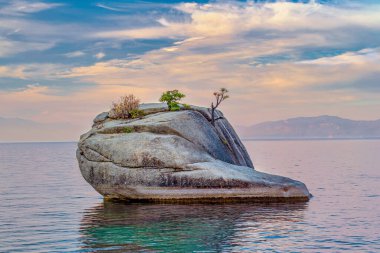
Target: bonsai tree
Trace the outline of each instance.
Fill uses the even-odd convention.
[[[163,93],[159,100],[161,102],[166,102],[170,111],[176,111],[180,109],[178,101],[179,102],[183,97],[184,99],[185,95],[181,93],[177,90],[170,90],[172,91],[167,91]]]
[[[215,125],[215,121],[218,119],[215,119],[215,112],[216,108],[220,105],[221,102],[230,97],[227,95],[228,91],[226,88],[221,88],[218,92],[214,92],[213,94],[215,97],[216,101],[215,106],[213,101],[211,104],[211,123],[214,127]]]
[[[133,95],[134,94],[130,94],[125,96],[120,97],[119,101],[115,102],[112,103],[111,113],[111,117],[114,118],[125,119],[130,118],[134,118],[140,116],[140,110],[138,109],[140,101],[140,100]]]

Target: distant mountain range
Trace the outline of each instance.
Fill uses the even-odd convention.
[[[13,142],[36,141],[67,141],[76,140],[81,132],[79,127],[68,124],[59,123],[53,124],[41,123],[30,120],[23,119],[17,118],[8,118],[0,117],[0,142]]]
[[[247,127],[235,127],[242,139],[331,139],[375,138],[380,138],[380,120],[370,121],[358,121],[340,118],[333,116],[321,116],[317,117],[300,117],[277,121],[266,122]],[[71,141],[77,139],[86,127],[75,126],[68,123],[59,123],[51,124],[43,123],[17,118],[6,118],[0,117],[0,142],[41,141]]]
[[[293,118],[285,120],[266,122],[254,125],[250,127],[239,127],[237,130],[243,139],[335,139],[358,138],[380,138],[380,120],[370,121],[358,121],[332,116],[328,116],[313,117],[303,117]]]

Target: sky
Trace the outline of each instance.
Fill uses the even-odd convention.
[[[185,103],[208,106],[213,99],[212,92],[223,86],[230,91],[230,98],[219,107],[234,125],[251,125],[260,122],[302,116],[332,115],[359,120],[380,119],[380,1],[327,0],[321,1],[137,1],[13,0],[0,0],[0,122],[7,122],[8,133],[0,135],[0,141],[15,140],[75,140],[79,138],[79,134],[89,130],[93,118],[100,112],[109,110],[111,103],[126,94],[134,94],[144,102],[156,102],[164,90],[178,89],[186,94]],[[21,136],[16,126],[28,123],[40,126],[42,132],[26,130]]]

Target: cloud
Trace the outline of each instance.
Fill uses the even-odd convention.
[[[312,61],[288,62],[276,64],[267,64],[255,67],[244,64],[234,64],[230,57],[244,55],[247,51],[209,55],[189,55],[181,47],[171,51],[165,48],[153,53],[147,54],[138,59],[128,60],[114,60],[98,63],[92,66],[75,68],[65,73],[69,77],[82,77],[85,81],[95,82],[101,85],[111,84],[120,85],[127,83],[134,86],[144,86],[148,83],[152,86],[177,85],[182,87],[200,89],[206,85],[210,87],[231,86],[235,89],[250,91],[257,89],[263,90],[304,89],[320,88],[328,85],[341,83],[343,87],[346,82],[363,78],[367,75],[380,74],[378,67],[380,63],[379,52],[374,49],[362,50],[356,53],[347,53],[334,57],[317,59]],[[151,77],[145,74],[151,72]],[[372,52],[364,54],[362,52]]]
[[[39,12],[53,9],[64,5],[60,3],[52,3],[40,1],[34,1],[12,0],[8,1],[0,0],[0,57],[7,57],[21,53],[37,51],[43,51],[51,48],[64,41],[72,41],[73,36],[78,40],[83,39],[83,33],[90,28],[83,26],[79,26],[73,23],[63,22],[57,18],[58,22],[51,23],[47,20],[38,15],[30,15]],[[70,57],[70,53],[66,56]]]
[[[316,59],[305,61],[300,61],[290,65],[294,68],[298,68],[299,72],[303,73],[302,78],[307,85],[309,82],[309,88],[311,89],[331,91],[334,90],[351,90],[355,92],[366,92],[371,93],[380,91],[378,82],[378,78],[380,75],[380,70],[378,66],[380,65],[380,48],[366,48],[358,51],[348,52],[330,57],[323,57]],[[297,72],[293,70],[291,73]]]
[[[4,5],[6,6],[0,8],[0,13],[4,15],[23,15],[31,13],[34,13],[58,7],[58,6],[62,6],[62,4],[54,3],[48,3],[37,1],[30,1],[14,0],[10,0],[8,5]]]
[[[128,39],[150,39],[155,38],[153,39],[161,38],[174,37],[178,38],[182,32],[182,36],[186,36],[186,31],[184,30],[181,31],[181,26],[171,26],[169,27],[154,27],[134,29],[122,30],[106,31],[98,32],[92,35],[92,37],[97,38],[102,38],[121,39],[119,40]]]
[[[103,86],[112,85],[125,85],[138,88],[149,86],[155,89],[179,88],[192,97],[191,102],[207,106],[212,91],[220,87],[226,87],[233,91],[232,98],[239,102],[239,106],[229,105],[225,110],[227,115],[231,114],[234,121],[250,124],[255,115],[264,120],[295,116],[312,113],[323,114],[328,110],[340,115],[349,108],[354,111],[360,111],[354,106],[364,100],[371,101],[379,107],[372,89],[375,84],[352,85],[352,81],[357,84],[364,80],[372,82],[377,79],[366,77],[380,74],[376,68],[380,63],[377,48],[367,47],[380,41],[374,30],[380,30],[380,23],[376,25],[377,16],[370,10],[363,11],[370,14],[367,19],[359,18],[362,10],[356,10],[311,4],[276,3],[252,6],[210,4],[206,5],[192,4],[178,7],[191,15],[191,22],[170,22],[165,19],[157,20],[161,26],[113,31],[100,34],[104,38],[120,39],[169,37],[178,39],[174,45],[145,53],[136,59],[115,59],[72,69],[64,74],[68,77],[74,77]],[[236,113],[241,108],[250,108],[250,113],[242,115]],[[280,55],[286,56],[285,60],[279,62],[276,58]],[[354,32],[360,30],[365,36],[358,37]],[[370,110],[361,115],[375,116]],[[334,56],[324,56],[324,51]],[[369,35],[371,40],[362,40]],[[264,56],[266,61],[262,62]]]
[[[22,79],[24,77],[23,72],[23,68],[14,68],[7,66],[0,66],[0,77],[7,78],[18,78]]]
[[[46,50],[52,48],[55,44],[52,42],[31,42],[25,41],[27,42],[19,41],[13,41],[6,38],[0,37],[0,57],[6,57],[15,54],[28,51],[35,51],[33,50],[41,51]]]
[[[99,32],[94,34],[93,37],[108,38],[126,39],[175,37],[173,38],[205,36],[229,36],[244,33],[254,30],[263,31],[267,30],[284,32],[305,29],[309,31],[315,30],[320,31],[325,31],[345,27],[359,26],[369,28],[379,28],[380,18],[379,14],[380,8],[377,4],[368,8],[339,8],[329,5],[324,5],[313,2],[306,4],[287,2],[280,2],[261,4],[231,3],[214,3],[206,4],[186,3],[178,5],[177,9],[189,15],[190,19],[171,21],[164,17],[157,20],[157,25],[155,26],[133,29],[125,29]]]
[[[289,89],[302,89],[345,82],[350,78],[357,81],[369,74],[373,74],[376,50],[369,47],[380,42],[380,26],[379,5],[363,5],[352,8],[348,6],[322,5],[313,1],[305,4],[280,1],[274,3],[256,4],[252,3],[222,2],[204,4],[190,3],[179,4],[175,8],[189,15],[190,19],[175,19],[164,16],[158,19],[155,26],[99,32],[92,36],[120,40],[121,39],[161,38],[165,37],[176,38],[177,42],[172,46],[149,52],[134,60],[122,59],[108,61],[72,69],[67,75],[78,77],[82,75],[85,80],[103,84],[119,84],[127,82],[132,85],[138,86],[147,83],[154,85],[174,84],[197,88],[207,85],[213,87],[230,85],[237,89],[260,90]],[[330,65],[339,63],[344,60],[349,66],[337,68],[333,71],[316,65],[316,63],[329,62]],[[319,51],[326,51],[330,54],[336,51],[341,55],[327,58],[322,54],[310,54]],[[369,48],[352,53],[344,51],[361,47]],[[352,71],[343,77],[337,72],[345,69]],[[363,41],[367,36],[371,42]],[[362,33],[359,37],[355,31]],[[280,55],[284,60],[278,61]]]
[[[44,51],[52,48],[64,41],[70,40],[74,37],[78,40],[83,39],[83,33],[78,32],[78,27],[70,24],[51,24],[24,17],[9,17],[0,14],[0,57],[8,57],[20,53],[38,51]]]
[[[366,75],[376,74],[375,65],[377,49],[369,48],[373,45],[380,44],[380,25],[378,13],[380,5],[360,6],[354,8],[319,4],[312,2],[307,4],[284,2],[257,4],[231,2],[227,3],[218,2],[206,4],[188,3],[177,5],[177,9],[189,15],[190,19],[183,19],[175,21],[169,17],[163,17],[157,20],[158,25],[135,29],[116,30],[96,33],[95,36],[119,40],[125,39],[158,38],[168,37],[178,39],[172,46],[149,52],[134,60],[120,59],[97,63],[91,66],[71,69],[66,75],[80,77],[87,81],[99,84],[118,84],[127,83],[134,86],[142,86],[148,84],[154,86],[168,86],[175,85],[187,89],[201,89],[206,86],[212,89],[222,86],[231,86],[239,92],[253,93],[258,91],[267,94],[277,92],[282,93],[286,90],[297,91],[301,97],[306,90],[329,89],[344,89],[344,84],[350,80],[360,81],[366,79]],[[345,60],[346,65],[333,68],[317,66],[317,62],[322,63],[337,64]],[[361,85],[362,91],[365,92],[367,86]],[[326,58],[324,54],[335,54]],[[354,48],[360,50],[349,52]],[[343,71],[349,73],[342,75]],[[279,61],[280,56],[283,60]]]
[[[302,61],[298,62],[301,64],[327,65],[345,65],[350,64],[361,65],[366,64],[371,65],[377,69],[377,66],[380,62],[380,48],[367,48],[354,52],[347,52],[336,56],[330,57],[324,57],[312,60]]]
[[[76,90],[68,96],[59,96],[55,94],[52,82],[40,87],[29,87],[24,91],[2,92],[0,99],[5,104],[20,103],[13,113],[21,113],[31,106],[37,113],[28,116],[38,120],[56,120],[69,119],[75,122],[89,121],[97,112],[106,109],[112,100],[125,93],[134,93],[144,101],[155,101],[163,90],[177,88],[187,94],[185,102],[209,106],[213,90],[224,86],[231,91],[231,99],[221,108],[235,123],[250,124],[260,121],[311,114],[334,114],[350,117],[351,111],[362,117],[375,117],[380,106],[376,81],[378,76],[380,35],[379,5],[361,5],[354,7],[282,2],[258,4],[235,2],[190,3],[174,5],[175,12],[164,13],[152,24],[145,23],[140,27],[132,27],[129,23],[114,29],[98,27],[96,33],[89,30],[80,35],[80,39],[99,41],[100,45],[88,52],[101,52],[93,56],[95,62],[72,66],[61,64],[15,64],[0,67],[0,76],[19,78],[26,80],[41,78],[52,81],[79,80],[83,83],[93,83],[97,85],[84,90]],[[103,52],[106,43],[121,45],[127,40],[131,44],[141,39],[164,39],[176,40],[172,44],[127,58],[122,57],[125,53],[122,47],[107,51],[107,59]],[[32,28],[23,21],[21,26],[16,23],[0,23],[0,28],[7,25],[7,32],[19,28],[30,36],[37,36],[37,31],[24,31]],[[47,24],[43,33],[64,42],[66,34],[59,35]],[[49,119],[43,116],[42,111],[48,111]],[[82,51],[75,51],[71,54],[80,56]],[[114,59],[116,50],[121,55]],[[76,87],[72,82],[66,85]],[[0,108],[4,113],[10,110]],[[364,105],[363,100],[371,104]]]
[[[96,54],[95,53],[94,57],[99,60],[105,57],[107,55],[105,53],[101,52],[100,52]]]
[[[38,79],[43,79],[48,80],[55,79],[59,78],[59,75],[68,67],[62,64],[56,64],[37,63],[33,64],[20,64],[8,65],[4,66],[0,65],[0,78],[11,78],[26,79],[24,80],[31,79],[31,80]]]
[[[81,57],[85,55],[86,54],[82,51],[72,51],[74,52],[70,52],[63,55],[67,57],[69,58],[72,58]]]
[[[122,9],[118,8],[111,7],[104,4],[98,3],[95,5],[100,8],[102,8],[108,10],[119,12],[119,11],[123,11]]]
[[[3,105],[10,105],[0,107],[0,115],[7,117],[15,117],[13,115],[27,119],[33,120],[42,123],[68,123],[79,126],[82,133],[90,127],[93,118],[100,112],[109,109],[112,101],[116,100],[120,95],[132,93],[145,101],[157,101],[156,95],[149,94],[149,91],[154,91],[157,95],[161,90],[156,90],[149,87],[136,87],[112,85],[97,87],[90,87],[86,89],[77,90],[68,96],[61,96],[56,90],[49,85],[29,85],[24,89],[15,90],[10,92],[0,91],[0,100]],[[73,135],[72,138],[77,138],[79,135]]]

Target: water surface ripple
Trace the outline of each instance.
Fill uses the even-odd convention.
[[[262,171],[291,177],[305,182],[314,196],[309,203],[283,204],[236,204],[212,205],[196,204],[190,205],[126,204],[105,202],[81,177],[75,157],[76,143],[46,143],[0,144],[0,252],[380,252],[380,140],[346,140],[342,141],[263,141],[245,142],[256,167]]]

